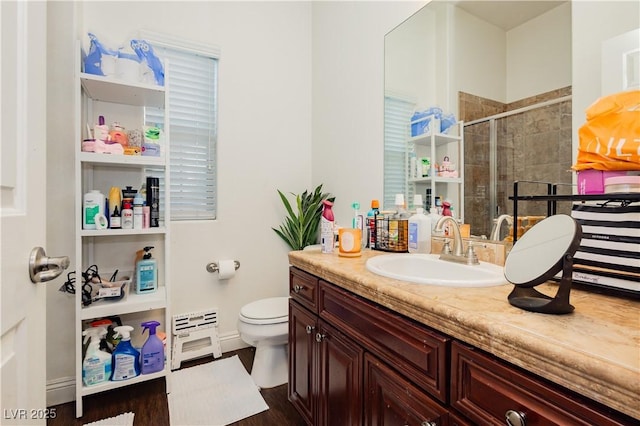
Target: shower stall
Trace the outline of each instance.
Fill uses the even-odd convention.
[[[542,184],[548,182],[559,184],[558,194],[572,194],[572,143],[571,86],[507,104],[460,92],[460,117],[464,121],[465,157],[465,220],[470,224],[472,235],[490,235],[494,219],[503,214],[513,215],[513,201],[508,198],[513,195],[513,182],[519,181],[519,194],[542,195],[547,193],[547,186]],[[543,201],[518,204],[518,216],[547,216],[547,203]],[[571,203],[561,203],[557,205],[558,213],[570,214]]]

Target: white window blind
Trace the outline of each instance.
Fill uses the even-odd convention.
[[[217,187],[216,172],[217,112],[217,99],[218,61],[216,57],[202,54],[191,49],[158,45],[154,44],[154,51],[167,65],[167,104],[170,145],[170,220],[199,220],[216,218]],[[165,128],[165,110],[148,107],[145,111],[145,124]],[[166,190],[164,182],[160,182],[161,191]],[[148,174],[155,176],[152,169]]]
[[[407,140],[409,129],[410,120],[414,109],[414,103],[398,98],[390,96],[385,96],[384,146],[384,209],[394,209],[395,194],[405,194],[407,205],[412,201],[412,194],[407,194],[407,172],[408,168],[406,152]]]

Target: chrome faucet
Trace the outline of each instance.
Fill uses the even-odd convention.
[[[494,220],[494,225],[492,231],[490,235],[489,240],[496,241],[501,241],[502,239],[500,237],[502,224],[505,220],[509,226],[513,227],[513,217],[506,214],[502,214],[498,218]]]
[[[449,230],[453,235],[453,240],[454,246],[452,250],[449,246],[448,241],[446,241],[439,259],[444,260],[473,265],[471,264],[480,264],[471,244],[469,242],[467,253],[464,252],[464,245],[458,224],[452,216],[445,216],[440,218],[436,224],[435,231],[441,234],[446,223],[449,222],[453,225],[449,226]]]

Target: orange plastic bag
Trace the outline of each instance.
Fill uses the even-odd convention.
[[[586,110],[587,122],[578,130],[579,144],[576,164],[572,168],[579,171],[589,169],[607,171],[640,170],[640,89],[613,94],[599,99]]]

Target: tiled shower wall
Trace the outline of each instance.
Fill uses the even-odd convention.
[[[507,198],[513,194],[513,181],[532,181],[571,184],[572,176],[570,170],[572,159],[572,133],[571,100],[496,119],[497,139],[497,180],[496,197],[498,209],[493,214],[513,214],[513,202]],[[465,139],[465,221],[471,224],[471,232],[475,235],[490,235],[491,225],[489,165],[489,121],[465,127],[464,133]],[[571,94],[571,86],[506,104],[461,92],[459,94],[459,112],[461,121],[468,122],[566,96]],[[518,206],[518,216],[533,215],[546,215],[547,209],[546,202],[520,202]],[[546,185],[520,183],[519,190],[521,194],[537,195],[546,194]],[[569,213],[571,205],[566,202],[559,202],[558,212]],[[557,192],[571,194],[571,186],[565,186]]]

